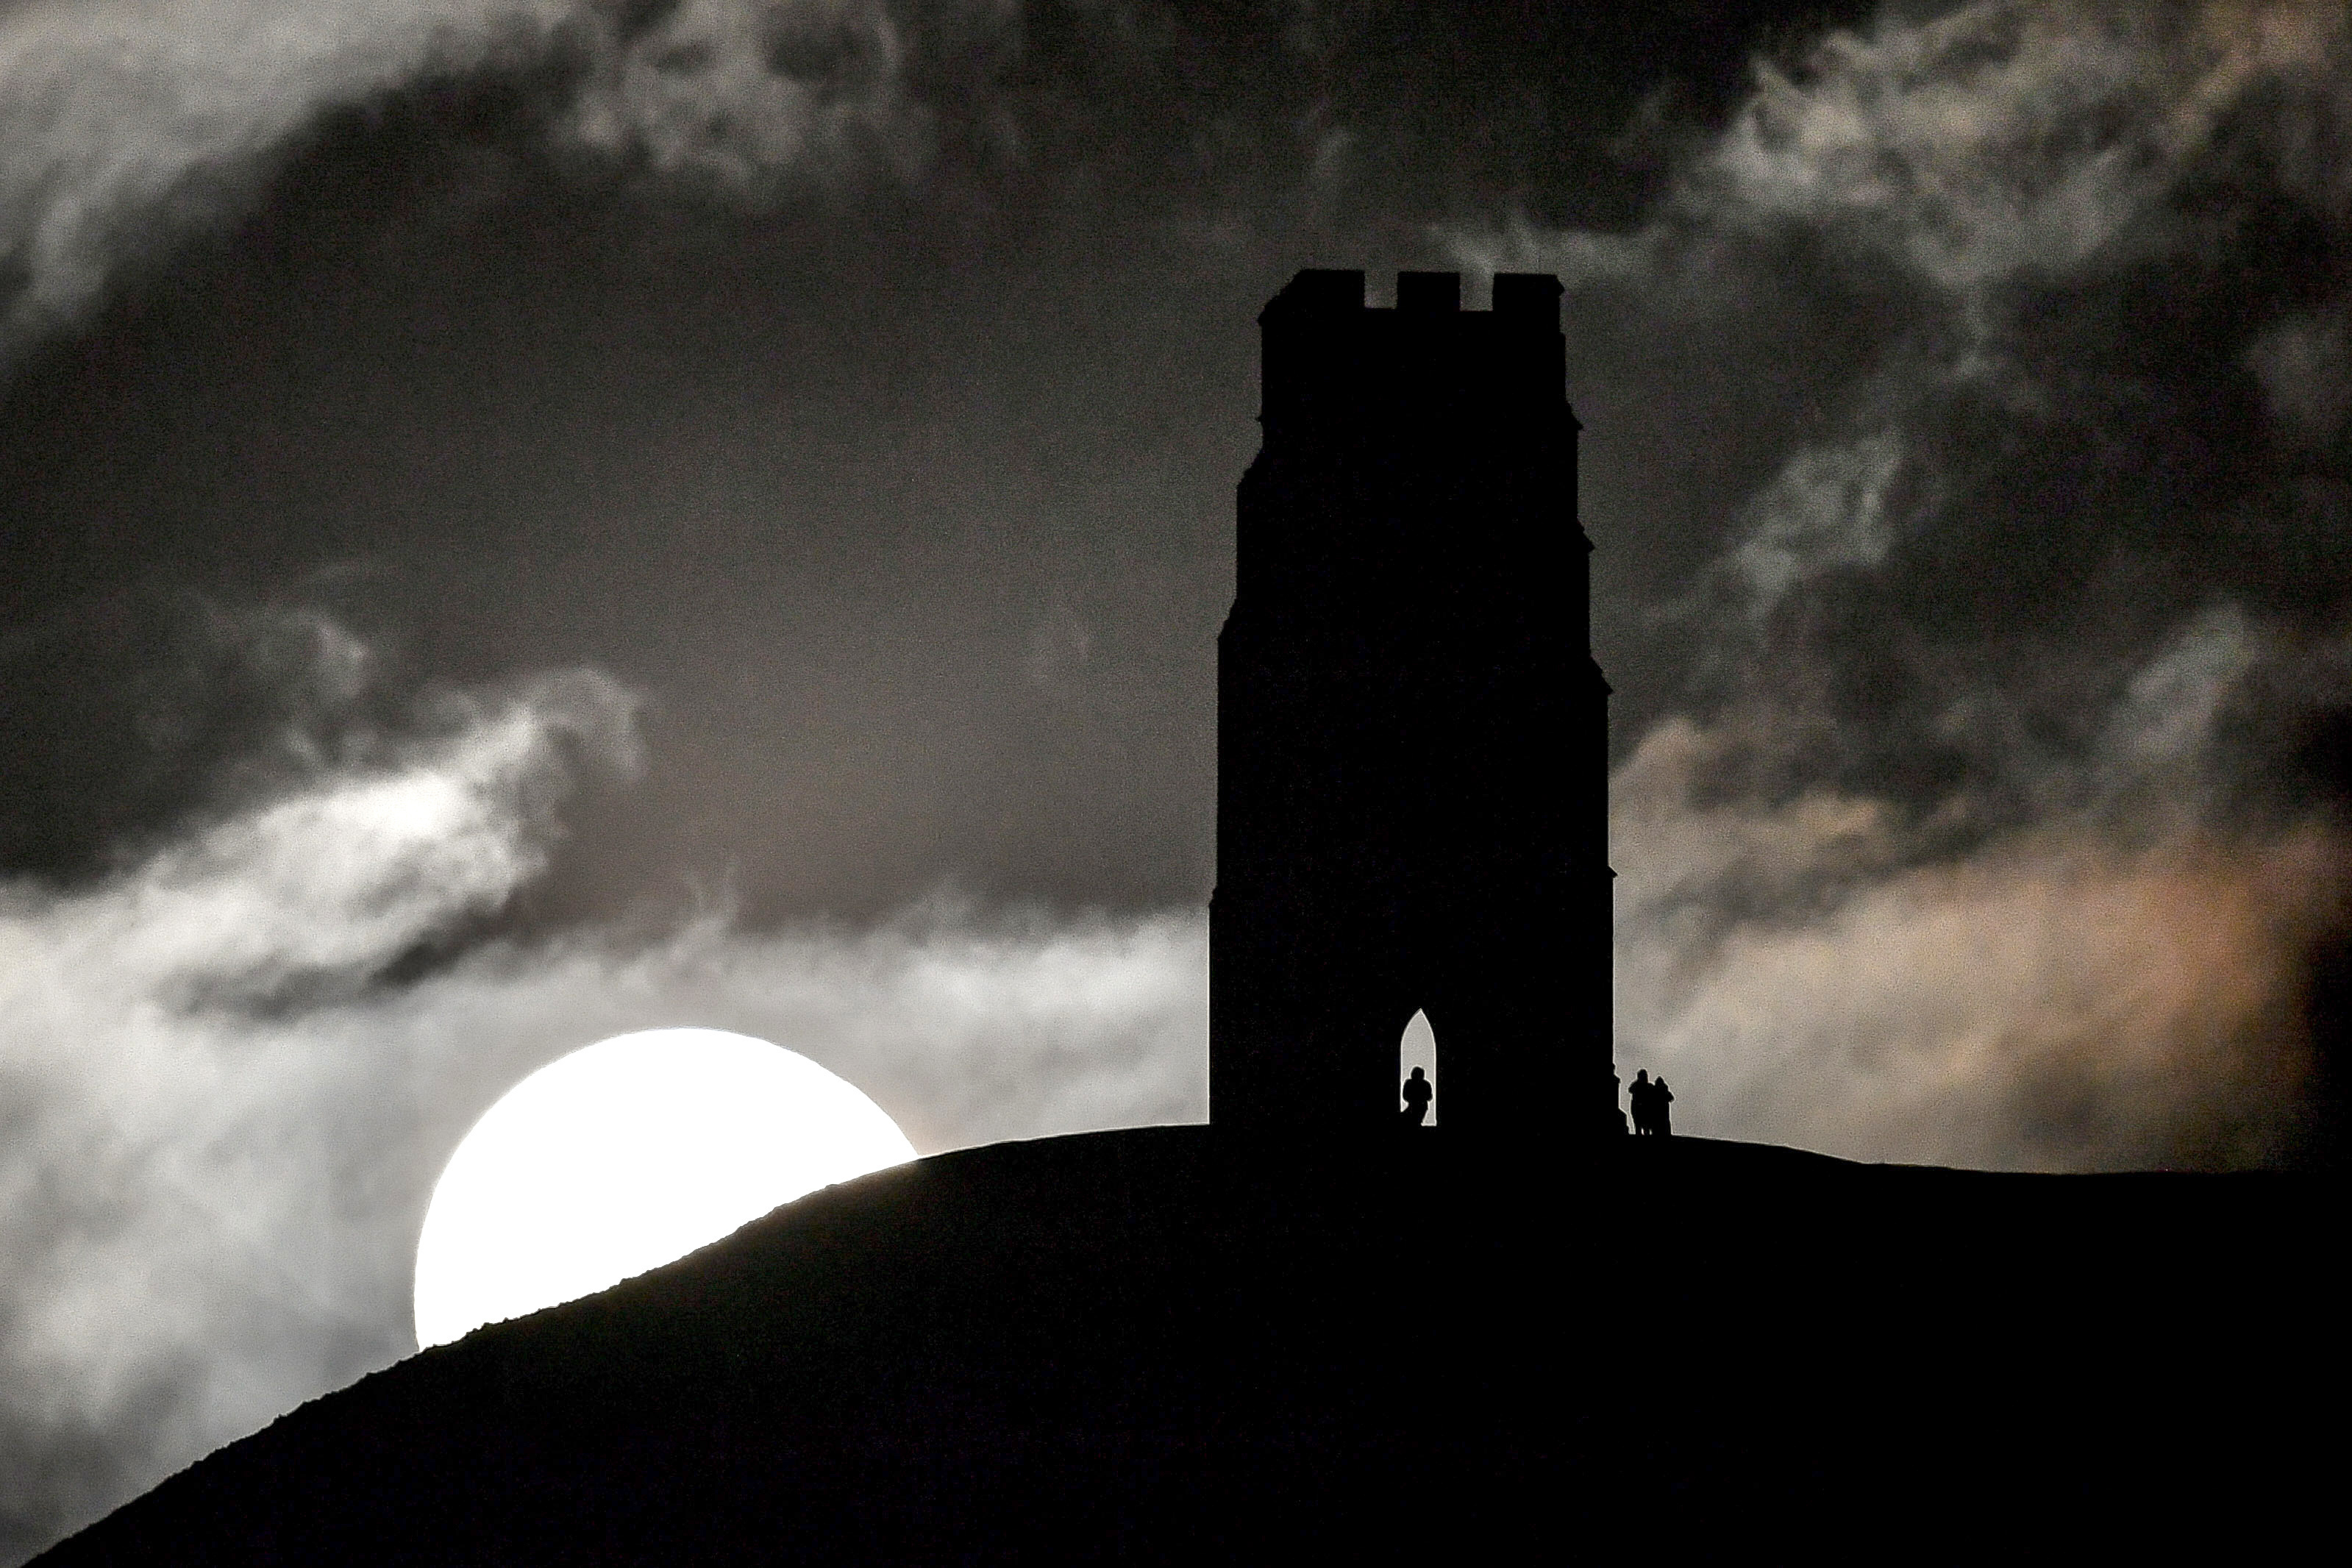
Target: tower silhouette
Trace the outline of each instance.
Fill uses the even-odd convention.
[[[1590,653],[1589,552],[1576,510],[1577,422],[1565,396],[1559,282],[1549,276],[1497,275],[1490,312],[1462,311],[1457,274],[1402,273],[1394,310],[1366,309],[1361,271],[1303,270],[1262,311],[1262,447],[1237,487],[1237,595],[1220,637],[1218,866],[1211,923],[1211,1116],[1216,1124],[1293,1134],[1397,1124],[1399,1035],[1420,1008],[1438,1039],[1437,1113],[1451,1136],[1545,1144],[1618,1128],[1611,1062],[1610,875],[1606,861],[1606,684]]]

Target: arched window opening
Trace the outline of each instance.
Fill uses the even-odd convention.
[[[1425,1011],[1417,1011],[1405,1027],[1400,1039],[1398,1076],[1400,1086],[1399,1109],[1404,1105],[1401,1088],[1417,1066],[1422,1069],[1433,1090],[1436,1089],[1438,1078],[1436,1050],[1433,1030]],[[1433,1125],[1438,1121],[1439,1102],[1433,1099],[1429,1114],[1423,1119],[1423,1125]]]

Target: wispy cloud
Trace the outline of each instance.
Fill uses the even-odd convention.
[[[1764,611],[1807,575],[1844,566],[1870,568],[1884,559],[1892,544],[1895,519],[1890,516],[1890,498],[1905,456],[1900,439],[1887,432],[1877,432],[1833,447],[1803,448],[1792,456],[1776,480],[1751,503],[1745,522],[1746,537],[1734,551],[1731,562],[1747,586],[1752,606]]]
[[[1783,804],[1706,800],[1700,784],[1715,738],[1683,721],[1654,729],[1614,780],[1619,1053],[1676,1083],[1678,1125],[1691,1131],[1807,1146],[1852,1158],[2040,1170],[2263,1165],[2293,1152],[2313,1060],[2301,1015],[2303,951],[2343,910],[2344,836],[2317,819],[2247,843],[2178,826],[2153,840],[2082,819],[2011,837],[1958,861],[1912,863],[1883,804],[1819,789]]]
[[[2231,120],[2259,101],[2284,136],[2344,110],[2347,23],[2340,6],[2298,0],[2158,7],[1979,0],[1924,22],[1886,16],[1866,29],[1829,33],[1800,74],[1759,62],[1756,89],[1725,133],[1688,172],[1673,212],[1701,224],[1827,231],[1897,260],[1940,289],[1962,295],[2028,275],[2052,277],[2126,261],[2179,237],[2163,209],[2211,155]],[[2273,151],[2298,184],[2326,179],[2311,149],[2281,141]]]
[[[0,370],[27,343],[79,318],[122,272],[248,210],[264,183],[325,112],[366,107],[421,79],[507,72],[533,76],[548,89],[542,136],[561,147],[755,199],[772,198],[790,182],[869,162],[911,174],[926,158],[927,121],[901,77],[907,43],[889,8],[877,0],[28,0],[0,14]],[[940,5],[941,13],[993,12],[978,5]]]

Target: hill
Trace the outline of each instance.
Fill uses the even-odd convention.
[[[2333,1200],[2310,1181],[2283,1176],[2021,1176],[1856,1165],[1788,1151],[1694,1140],[1619,1141],[1578,1164],[1480,1158],[1433,1129],[1374,1144],[1270,1152],[1189,1126],[1012,1143],[933,1158],[810,1196],[661,1271],[403,1362],[205,1459],[37,1560],[55,1568],[102,1563],[570,1563],[1222,1557],[1435,1554],[1482,1560],[1529,1541],[1543,1560],[1628,1554],[1776,1556],[1835,1546],[1904,1559],[2213,1522],[2242,1531],[2316,1507],[2339,1456],[2293,1417],[2336,1407],[2344,1310]]]

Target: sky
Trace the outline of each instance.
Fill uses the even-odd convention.
[[[775,1039],[860,1085],[924,1150],[1205,1114],[1205,906],[1213,869],[1214,637],[1232,595],[1232,488],[1255,448],[1255,310],[1298,267],[1444,268],[1558,273],[1594,567],[1595,650],[1611,681],[1618,1063],[1670,1078],[1678,1130],[1886,1159],[2043,1170],[2325,1164],[2336,1160],[2352,992],[2352,23],[2324,4],[1456,5],[1286,0],[0,0],[0,1561],[11,1562],[299,1403],[410,1353],[409,1268],[431,1182],[471,1121],[533,1068],[623,1029],[698,1023]]]

